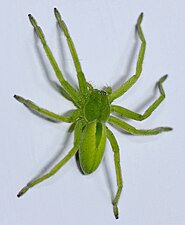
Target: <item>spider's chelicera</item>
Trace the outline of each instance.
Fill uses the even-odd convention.
[[[67,41],[74,63],[76,69],[79,86],[78,90],[66,81],[50,49],[47,44],[43,33],[41,29],[37,24],[36,20],[29,13],[29,19],[42,43],[43,47],[50,62],[61,85],[65,92],[64,97],[73,102],[76,107],[72,112],[69,117],[62,116],[42,108],[41,108],[31,101],[17,95],[13,96],[19,101],[29,108],[39,113],[48,118],[69,123],[72,123],[72,130],[74,130],[74,143],[73,147],[65,157],[46,174],[30,182],[19,192],[17,196],[20,197],[32,187],[55,174],[62,166],[78,152],[81,169],[85,174],[89,174],[95,171],[101,162],[103,157],[106,144],[106,139],[108,139],[111,145],[114,154],[114,158],[118,189],[115,197],[113,200],[113,208],[115,217],[118,218],[118,209],[117,205],[122,191],[122,177],[121,173],[119,149],[118,144],[114,135],[106,125],[106,123],[109,123],[120,128],[126,132],[131,134],[144,135],[155,135],[165,131],[169,131],[173,129],[169,127],[157,127],[159,128],[145,130],[136,128],[123,121],[120,117],[124,117],[135,120],[141,121],[149,117],[152,113],[164,99],[165,95],[162,84],[168,76],[166,75],[159,80],[158,85],[160,93],[160,97],[142,114],[137,113],[117,105],[112,104],[114,100],[121,96],[130,88],[134,85],[140,76],[142,69],[146,45],[146,42],[142,31],[141,24],[143,17],[143,13],[141,13],[137,21],[136,27],[141,41],[141,45],[137,62],[135,74],[128,79],[124,84],[120,85],[117,89],[112,91],[111,87],[108,87],[103,90],[94,89],[86,80],[84,75],[72,40],[68,31],[67,27],[61,17],[59,12],[55,7],[54,11],[56,18],[60,27],[63,31]]]

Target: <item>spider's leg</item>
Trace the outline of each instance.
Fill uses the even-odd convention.
[[[137,129],[129,124],[115,117],[111,116],[110,115],[108,122],[112,124],[117,126],[118,127],[131,134],[146,135],[154,135],[158,134],[162,132],[170,131],[173,129],[170,127],[160,127],[152,129],[145,130],[143,129]]]
[[[112,147],[112,149],[114,153],[114,160],[116,173],[117,181],[117,185],[118,187],[116,195],[113,201],[113,206],[114,214],[117,220],[118,218],[118,209],[117,205],[120,197],[123,185],[122,176],[121,170],[120,161],[119,147],[115,137],[113,133],[107,128],[107,137]]]
[[[23,188],[21,190],[18,194],[17,197],[21,197],[24,194],[31,188],[39,183],[40,183],[45,180],[52,176],[56,173],[57,173],[59,169],[65,165],[74,155],[78,150],[80,143],[82,128],[83,127],[81,122],[78,122],[76,125],[75,129],[74,146],[66,156],[50,170],[51,171],[41,177],[35,180],[30,182]]]
[[[27,99],[24,99],[23,97],[16,95],[14,95],[14,98],[25,105],[26,106],[31,109],[48,118],[49,118],[59,121],[68,122],[70,122],[68,123],[73,122],[79,117],[80,113],[78,109],[73,111],[71,115],[69,117],[65,117],[52,112],[46,109],[41,108],[31,101]]]
[[[65,23],[62,19],[59,11],[55,8],[54,9],[54,13],[57,20],[61,29],[62,29],[67,40],[68,45],[71,53],[76,70],[79,84],[80,90],[82,94],[86,95],[87,93],[87,85],[85,77],[82,71],[81,65],[79,60],[78,55],[75,48],[73,41],[70,35],[67,27]]]
[[[111,103],[113,101],[117,98],[118,98],[124,94],[127,90],[133,86],[138,79],[142,71],[142,66],[144,58],[146,46],[145,36],[144,38],[143,32],[141,27],[141,23],[143,18],[143,13],[141,13],[137,21],[137,28],[140,39],[142,41],[141,45],[137,62],[136,69],[136,73],[116,90],[109,95],[109,99]]]
[[[54,70],[57,77],[61,84],[72,99],[74,99],[75,102],[78,103],[80,102],[80,98],[78,92],[65,80],[61,71],[59,68],[59,67],[45,39],[43,32],[39,26],[38,26],[36,21],[31,14],[27,15],[29,16],[30,21],[34,28],[38,36],[42,43],[43,47],[50,62]]]
[[[159,81],[158,84],[161,95],[148,109],[143,113],[145,114],[140,114],[132,111],[128,109],[124,108],[120,106],[115,105],[111,105],[111,112],[114,112],[121,116],[136,120],[141,121],[149,117],[152,113],[159,105],[164,99],[165,98],[165,94],[164,90],[162,86],[162,83],[166,80],[167,76],[168,75],[164,75]]]

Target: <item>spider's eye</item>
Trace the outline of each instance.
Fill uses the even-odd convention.
[[[100,93],[99,94],[104,96],[108,95],[106,91],[102,90],[98,92]]]

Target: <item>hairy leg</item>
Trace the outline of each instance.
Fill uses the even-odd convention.
[[[111,105],[111,112],[114,112],[121,116],[136,120],[141,121],[149,117],[153,112],[159,105],[164,99],[165,97],[164,88],[163,90],[162,83],[166,80],[167,76],[167,74],[160,79],[158,83],[159,89],[161,96],[143,113],[145,114],[140,114],[132,111],[123,107],[115,105]]]
[[[84,75],[82,71],[81,65],[76,51],[74,44],[70,35],[67,27],[65,23],[62,19],[59,11],[55,8],[54,7],[54,12],[57,20],[61,29],[62,29],[67,40],[68,45],[71,53],[76,70],[79,84],[80,90],[82,94],[86,95],[87,93],[87,83]]]
[[[30,13],[29,16],[28,14],[31,23],[35,29],[36,32],[38,36],[42,43],[43,47],[50,62],[54,70],[57,77],[61,84],[64,88],[65,90],[74,101],[79,105],[80,99],[78,92],[65,80],[61,71],[59,68],[57,63],[45,39],[43,32],[39,26],[38,26],[36,21]]]
[[[68,117],[62,116],[52,112],[46,109],[41,108],[31,101],[27,99],[24,99],[23,97],[16,95],[14,95],[14,98],[18,101],[22,103],[29,108],[47,117],[48,118],[49,118],[59,121],[68,122],[70,122],[68,123],[73,122],[78,118],[80,114],[79,110],[76,110],[72,112],[72,114]]]
[[[119,213],[118,214],[118,209],[117,205],[120,197],[123,185],[122,176],[121,170],[120,161],[119,147],[115,137],[113,133],[106,127],[107,129],[107,137],[110,142],[112,149],[114,153],[114,160],[116,173],[117,181],[117,185],[118,187],[116,195],[113,201],[113,206],[114,214],[116,218],[117,219],[118,219]]]
[[[146,46],[146,43],[145,38],[142,31],[141,24],[143,17],[143,13],[141,13],[137,21],[137,28],[140,39],[142,42],[140,49],[138,58],[136,67],[136,71],[135,75],[134,75],[128,80],[123,84],[116,90],[109,95],[109,101],[111,102],[123,95],[127,90],[133,86],[138,79],[142,71],[142,66],[144,58]]]
[[[143,130],[145,129],[136,129],[136,128],[121,120],[115,117],[111,116],[110,117],[108,121],[110,123],[117,126],[118,127],[131,134],[146,135],[154,135],[158,134],[162,132],[171,131],[172,129],[173,128],[167,127],[160,127],[153,129]]]
[[[30,182],[23,188],[21,190],[18,194],[17,197],[21,197],[24,194],[31,188],[39,183],[40,183],[45,180],[52,176],[56,173],[58,172],[58,170],[62,168],[74,155],[78,150],[80,143],[81,136],[82,130],[82,123],[80,122],[79,121],[76,125],[75,129],[74,146],[66,156],[50,170],[51,171],[41,177],[31,182]]]

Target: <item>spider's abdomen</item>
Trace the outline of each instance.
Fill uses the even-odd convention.
[[[84,114],[86,121],[90,122],[95,121],[106,122],[110,114],[110,104],[109,102],[107,93],[105,91],[101,91],[96,89],[94,89],[90,95],[88,100],[86,104],[85,105],[84,110]]]
[[[85,174],[89,174],[95,171],[98,167],[101,162],[102,159],[104,154],[106,142],[106,128],[104,123],[98,122],[93,122],[89,124],[88,123],[83,132],[81,143],[79,151],[79,156],[80,164],[81,168]]]

